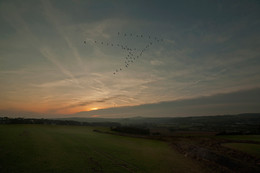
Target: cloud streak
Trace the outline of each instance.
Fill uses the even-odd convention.
[[[42,0],[41,2],[42,2],[44,9],[44,13],[47,18],[53,25],[58,32],[66,42],[68,46],[72,52],[77,61],[79,66],[83,65],[82,64],[82,59],[79,53],[78,52],[77,48],[73,45],[64,28],[66,26],[62,26],[60,22],[63,19],[59,18],[57,9],[55,9],[52,5],[50,1],[46,0]]]
[[[41,48],[40,51],[44,56],[45,57],[53,64],[65,75],[70,78],[71,82],[72,82],[78,86],[80,88],[84,88],[74,76],[70,71],[63,67],[63,66],[59,61],[55,59],[55,57],[48,48],[44,47],[46,48]]]
[[[260,93],[260,88],[255,88],[250,90],[244,90],[235,92],[202,97],[172,101],[155,103],[153,104],[147,104],[135,106],[130,106],[104,109],[86,112],[82,112],[74,114],[73,116],[87,117],[95,115],[99,115],[101,117],[132,117],[136,116],[153,117],[168,117],[191,116],[216,115],[219,114],[234,114],[243,112],[245,113],[250,112],[248,113],[260,112],[260,98],[258,97]]]
[[[56,112],[61,110],[62,111],[66,110],[67,109],[79,107],[83,107],[91,105],[97,103],[104,103],[115,100],[116,99],[121,98],[126,96],[122,95],[115,95],[115,96],[99,99],[95,100],[81,101],[71,104],[70,104],[66,106],[54,109],[49,110],[48,112]]]

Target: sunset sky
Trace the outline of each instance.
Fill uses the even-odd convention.
[[[117,0],[112,1],[104,0],[77,0],[51,1],[45,0],[19,1],[0,0],[0,113],[21,112],[38,113],[44,117],[72,115],[86,117],[168,116],[208,115],[253,112],[260,112],[260,1],[256,0],[199,0],[167,1]],[[149,42],[154,42],[141,56],[126,68],[125,62],[128,52],[116,44],[124,45],[134,49],[133,53],[136,57]],[[157,39],[164,39],[158,43]],[[117,73],[113,74],[117,68]]]

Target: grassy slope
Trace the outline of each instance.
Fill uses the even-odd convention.
[[[241,151],[256,157],[260,158],[260,144],[241,143],[239,143],[233,142],[235,143],[226,143],[222,144],[222,146],[237,150]],[[245,141],[260,142],[260,135],[226,135],[222,136],[219,136],[218,138],[234,140],[239,141]]]
[[[0,172],[87,172],[202,172],[201,167],[176,152],[166,143],[159,141],[144,139],[134,138],[105,134],[97,133],[92,131],[92,127],[60,126],[34,125],[0,125]]]
[[[260,158],[260,145],[258,144],[254,144],[238,143],[226,143],[221,145],[223,145],[223,146],[237,150],[247,153],[256,157]]]
[[[225,139],[238,140],[242,140],[253,141],[260,142],[260,135],[224,135],[223,136],[219,136],[217,137]]]

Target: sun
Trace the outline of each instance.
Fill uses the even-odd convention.
[[[98,108],[96,107],[92,108],[89,110],[98,110]]]

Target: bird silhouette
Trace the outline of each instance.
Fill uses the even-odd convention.
[[[161,42],[163,42],[163,38],[158,37],[153,35],[139,34],[130,33],[126,33],[122,32],[121,34],[118,30],[117,34],[119,39],[121,38],[128,37],[134,37],[130,39],[132,40],[120,40],[117,42],[113,42],[113,43],[109,41],[94,40],[94,43],[98,45],[105,45],[108,47],[115,49],[119,49],[126,54],[121,58],[123,59],[122,63],[125,63],[120,67],[122,68],[113,69],[115,70],[113,73],[114,75],[122,71],[123,71],[123,67],[124,67],[128,68],[130,64],[135,64],[139,61],[136,60],[142,57],[143,60],[143,55],[148,51],[154,49],[149,49],[153,46],[151,45],[155,46]],[[143,47],[132,47],[130,43],[132,43],[132,41],[141,42],[145,46]],[[87,42],[85,39],[83,42],[85,45]],[[138,45],[140,44],[135,44]]]

